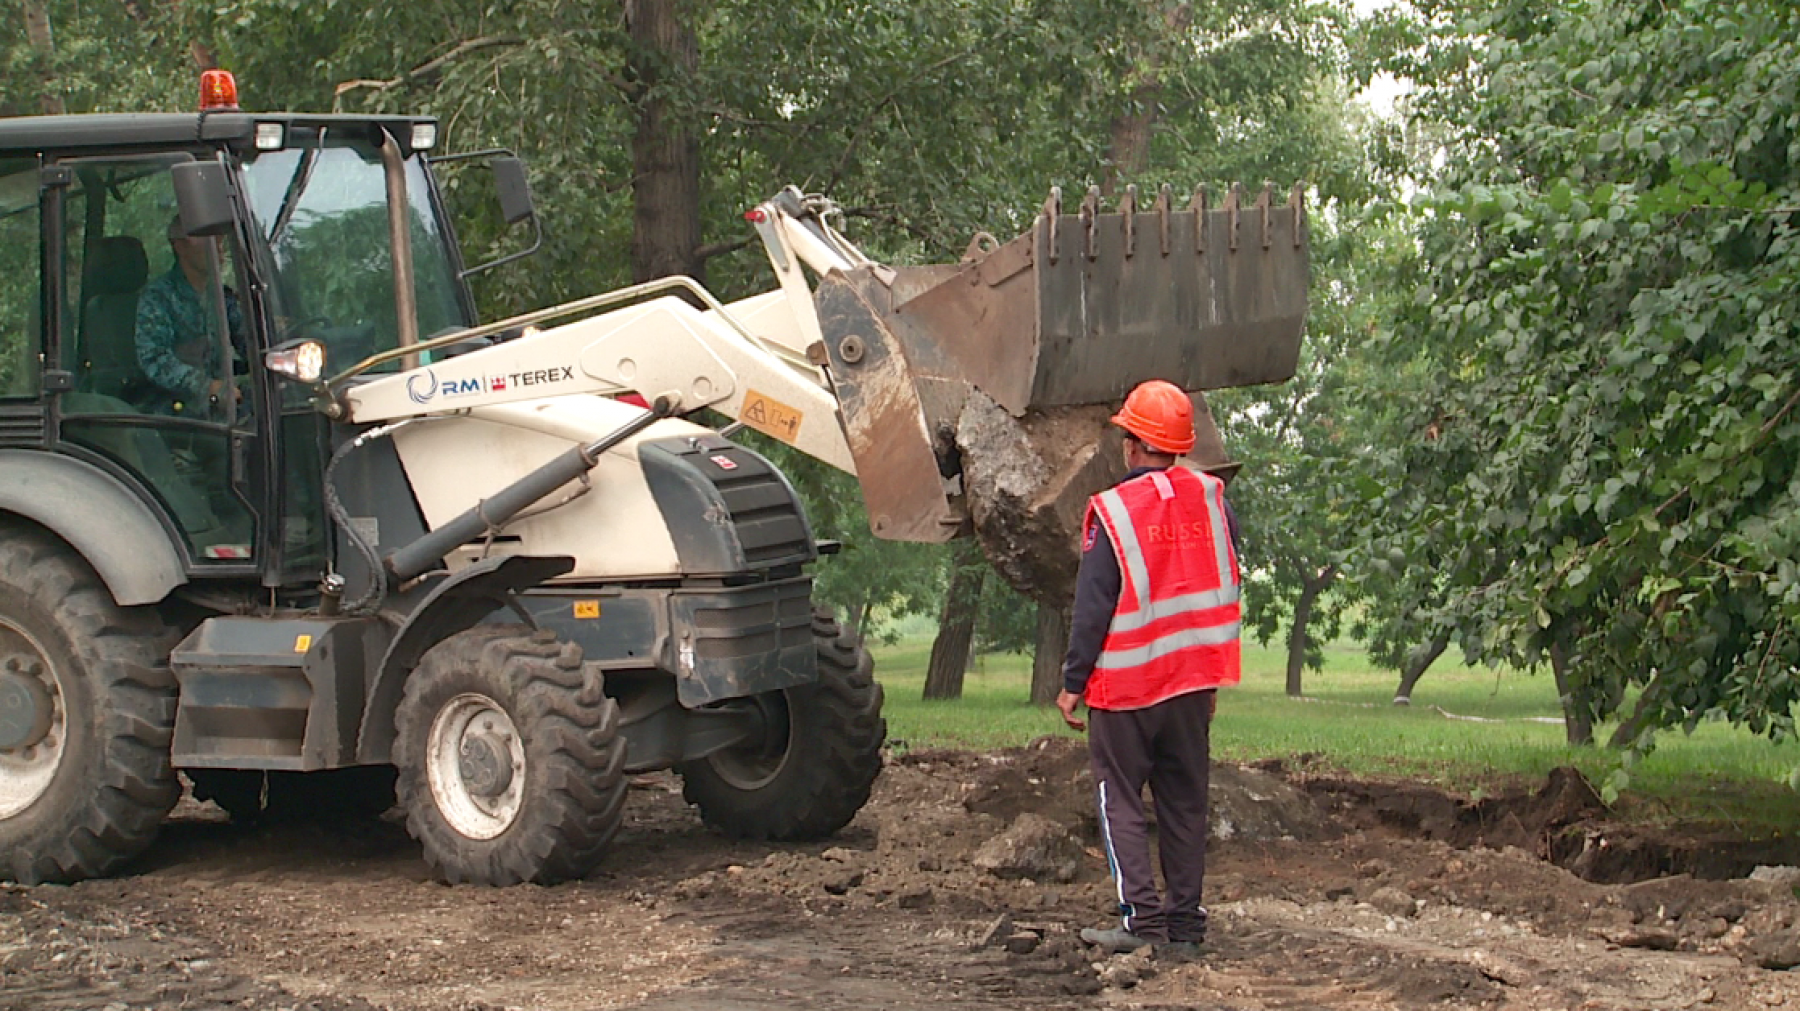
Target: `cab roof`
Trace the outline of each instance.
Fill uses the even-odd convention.
[[[93,114],[0,118],[0,153],[40,152],[45,150],[108,152],[135,149],[162,149],[202,145],[251,146],[258,123],[280,122],[292,129],[374,130],[386,126],[404,146],[409,142],[411,124],[436,122],[432,117],[236,112],[201,113]]]

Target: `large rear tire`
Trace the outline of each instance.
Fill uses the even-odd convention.
[[[38,532],[0,528],[0,701],[11,715],[0,722],[0,876],[23,883],[68,882],[110,874],[148,846],[180,794],[170,760],[176,690],[165,660],[170,636],[153,609],[119,607],[87,563],[66,545]]]
[[[880,714],[884,694],[872,675],[872,660],[859,635],[841,628],[827,611],[815,611],[812,627],[818,651],[819,682],[757,696],[767,730],[762,738],[680,766],[686,800],[698,807],[705,823],[732,838],[795,841],[828,837],[850,822],[867,801],[881,767],[886,725]]]
[[[583,876],[597,864],[621,822],[624,800],[626,743],[620,735],[618,704],[604,694],[603,675],[597,666],[583,663],[579,647],[517,625],[476,627],[453,636],[429,650],[409,678],[396,716],[399,801],[410,833],[421,843],[428,863],[448,882],[504,886],[524,882],[548,884]]]

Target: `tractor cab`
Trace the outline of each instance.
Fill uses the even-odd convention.
[[[163,531],[180,581],[233,580],[275,588],[316,586],[332,552],[320,480],[333,437],[303,384],[284,382],[269,369],[348,364],[430,334],[470,327],[476,318],[463,264],[430,167],[437,123],[424,118],[245,113],[228,78],[208,77],[201,113],[38,117],[0,123],[0,447],[47,449],[107,473]]]

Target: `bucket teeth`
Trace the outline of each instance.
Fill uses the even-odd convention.
[[[1257,213],[1262,249],[1272,249],[1277,230],[1273,224],[1273,215],[1284,210],[1291,213],[1293,247],[1304,245],[1303,233],[1305,188],[1297,181],[1278,205],[1273,182],[1265,182],[1252,200],[1240,183],[1229,186],[1222,202],[1215,209],[1204,184],[1193,188],[1187,209],[1194,217],[1193,252],[1200,255],[1206,253],[1209,210],[1222,210],[1229,226],[1227,248],[1233,253],[1239,249],[1239,232],[1243,212],[1252,210]],[[1100,254],[1099,229],[1110,226],[1101,219],[1107,214],[1099,186],[1089,186],[1073,214],[1080,220],[1082,231],[1081,255],[1091,262]],[[1137,254],[1137,217],[1140,210],[1138,187],[1129,184],[1120,196],[1116,212],[1123,239],[1121,254],[1128,259]],[[1157,216],[1159,253],[1166,258],[1173,250],[1174,189],[1168,184],[1160,185],[1151,209]],[[1062,187],[1052,186],[1038,216],[1047,223],[1049,237],[1047,259],[1053,266],[1063,253],[1057,236],[1065,213]]]
[[[1194,250],[1196,254],[1204,253],[1206,240],[1206,221],[1208,206],[1208,196],[1204,185],[1195,186],[1190,207],[1195,217],[1195,246]]]
[[[1303,209],[1305,200],[1305,184],[1297,181],[1276,204],[1276,185],[1271,181],[1265,181],[1252,197],[1241,182],[1227,187],[1224,202],[1215,205],[1205,184],[1196,185],[1191,192],[1186,211],[1204,211],[1236,207],[1242,210],[1267,206],[1272,210]],[[1116,209],[1108,211],[1102,189],[1096,185],[1088,187],[1072,213],[1066,206],[1062,186],[1052,186],[1040,208],[1040,216],[1065,216],[1071,214],[1084,218],[1095,217],[1110,213],[1125,215],[1144,212],[1141,189],[1135,184],[1129,184],[1118,195]],[[1171,214],[1176,212],[1174,186],[1165,183],[1159,185],[1149,211],[1156,211],[1167,206]]]
[[[1096,259],[1098,254],[1096,233],[1098,225],[1098,218],[1101,212],[1100,205],[1101,192],[1098,185],[1090,186],[1081,204],[1079,213],[1083,223],[1083,255],[1090,262]]]
[[[1135,224],[1137,191],[1135,185],[1129,185],[1121,202],[1119,212],[1123,220],[1123,255],[1129,260],[1135,253]]]
[[[1170,219],[1173,197],[1172,186],[1165,183],[1160,188],[1154,207],[1158,220],[1160,253],[1166,258],[1170,253]]]

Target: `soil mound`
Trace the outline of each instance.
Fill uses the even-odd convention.
[[[1075,738],[1043,737],[1025,747],[994,753],[976,770],[973,788],[962,801],[966,810],[1008,822],[1030,812],[1057,821],[1089,843],[1099,842],[1094,782],[1085,743]],[[1279,776],[1254,768],[1215,762],[1210,783],[1211,834],[1216,840],[1319,840],[1340,837],[1344,827],[1305,793]],[[1147,805],[1154,818],[1154,799]]]

